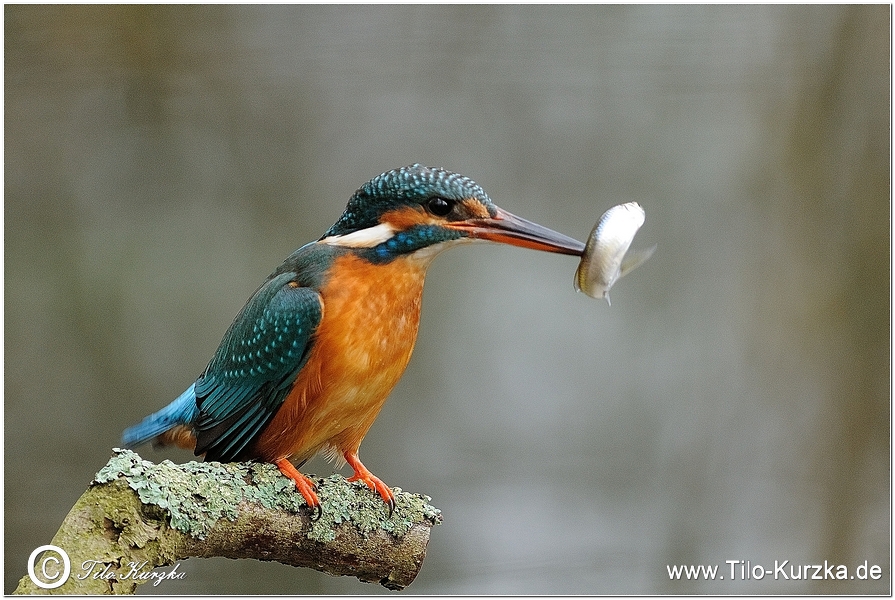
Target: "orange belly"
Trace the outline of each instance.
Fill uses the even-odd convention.
[[[418,330],[422,289],[428,261],[401,258],[384,265],[372,265],[351,255],[345,255],[335,260],[330,277],[320,291],[323,302],[323,316],[316,332],[310,357],[297,378],[295,386],[276,415],[255,443],[254,455],[272,462],[284,457],[297,465],[324,449],[333,456],[356,451],[392,389],[401,377],[411,356]]]

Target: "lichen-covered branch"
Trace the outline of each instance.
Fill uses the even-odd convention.
[[[155,465],[131,451],[115,449],[115,453],[71,510],[50,544],[64,550],[70,560],[70,574],[64,585],[51,589],[38,588],[26,574],[14,593],[107,594],[132,594],[137,586],[165,576],[170,579],[183,577],[183,569],[153,574],[152,569],[174,565],[177,561],[192,557],[252,558],[317,569],[335,575],[352,575],[365,582],[377,582],[390,589],[402,589],[413,581],[424,559],[431,527],[441,521],[440,511],[428,504],[428,498],[394,489],[397,506],[390,517],[387,506],[361,482],[348,483],[340,474],[316,480],[323,516],[312,522],[310,511],[291,481],[281,475],[275,466],[263,463],[222,464],[213,462],[176,465],[167,460]],[[53,556],[51,578],[62,570],[61,562]]]

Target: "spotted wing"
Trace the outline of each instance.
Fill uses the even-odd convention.
[[[206,459],[227,462],[238,460],[250,444],[271,420],[284,402],[309,355],[313,335],[322,317],[322,301],[316,290],[296,285],[293,273],[283,273],[269,280],[256,292],[236,317],[204,373],[196,382],[195,390],[199,413],[195,426],[197,440],[196,455],[206,453]]]

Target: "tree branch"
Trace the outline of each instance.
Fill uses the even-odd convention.
[[[151,571],[189,557],[253,558],[312,568],[334,575],[352,575],[365,582],[377,582],[390,589],[401,590],[412,582],[422,566],[431,527],[442,521],[440,511],[428,504],[429,498],[395,490],[396,509],[390,518],[387,506],[361,482],[348,483],[340,474],[316,481],[323,514],[318,521],[311,521],[309,509],[291,481],[281,475],[275,466],[264,463],[223,464],[212,462],[176,465],[166,460],[157,465],[128,450],[115,449],[115,453],[71,510],[51,542],[70,557],[70,575],[64,585],[51,589],[39,588],[27,574],[20,581],[15,594],[130,594],[138,584],[185,577],[176,567],[160,574]],[[51,577],[62,571],[62,562],[49,554],[32,561],[39,580],[43,570]]]

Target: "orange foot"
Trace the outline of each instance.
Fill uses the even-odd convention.
[[[346,461],[356,473],[347,481],[361,481],[374,491],[378,493],[381,497],[389,506],[389,517],[391,517],[395,508],[395,501],[393,492],[384,482],[370,472],[361,462],[356,452],[345,452],[343,455]]]
[[[274,462],[282,474],[293,481],[297,489],[301,494],[312,511],[311,521],[316,521],[322,513],[320,502],[315,492],[316,486],[310,479],[301,473],[285,458],[280,458]]]

